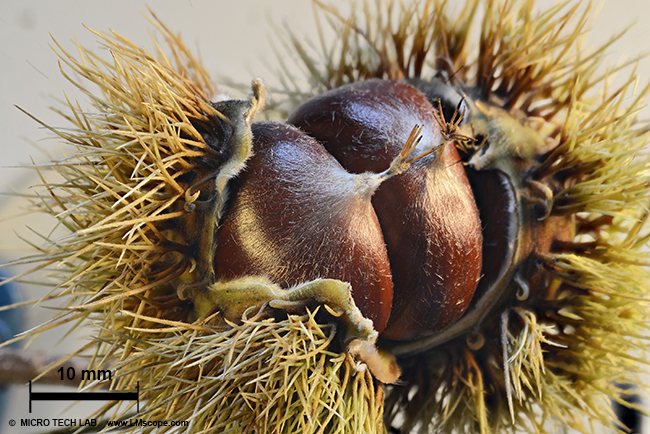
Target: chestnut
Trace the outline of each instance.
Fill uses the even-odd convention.
[[[347,169],[355,173],[385,170],[398,153],[413,124],[423,124],[422,140],[413,155],[429,153],[413,163],[409,170],[383,183],[377,190],[372,200],[387,248],[394,285],[393,304],[388,324],[381,337],[398,340],[409,340],[433,334],[460,318],[468,307],[481,275],[482,253],[482,235],[480,218],[467,177],[454,143],[443,140],[440,126],[434,115],[434,108],[423,93],[409,84],[385,80],[374,79],[337,88],[305,102],[289,117],[288,121],[314,137]]]
[[[219,227],[215,267],[217,278],[226,280],[249,275],[265,275],[275,283],[285,287],[320,278],[333,278],[349,282],[352,286],[354,299],[361,312],[372,320],[377,331],[383,330],[389,317],[393,294],[392,280],[388,258],[380,226],[370,201],[372,194],[382,180],[377,174],[350,174],[315,140],[297,129],[287,125],[265,122],[252,124],[253,154],[241,176],[233,180],[230,190],[233,197],[225,219]]]
[[[320,278],[332,278],[350,282],[355,302],[363,314],[371,320],[384,339],[410,340],[433,334],[460,318],[468,307],[480,278],[482,258],[482,236],[479,215],[464,169],[454,143],[442,136],[441,119],[425,95],[410,84],[384,80],[370,80],[335,89],[305,102],[287,119],[292,126],[268,122],[252,124],[253,153],[244,172],[229,185],[231,197],[218,231],[217,248],[214,265],[217,278],[225,280],[251,275],[262,275],[285,287]]]

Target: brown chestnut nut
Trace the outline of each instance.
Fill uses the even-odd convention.
[[[373,193],[383,178],[374,173],[357,175],[348,173],[317,141],[293,127],[281,124],[265,122],[252,124],[253,153],[244,172],[231,183],[232,202],[226,216],[219,229],[215,268],[218,279],[229,279],[250,275],[267,275],[273,282],[286,287],[319,278],[336,278],[351,283],[355,302],[363,314],[372,320],[377,331],[381,332],[387,323],[390,312],[393,289],[389,263],[380,226],[370,201]]]
[[[440,127],[433,114],[434,107],[419,90],[408,84],[384,80],[371,80],[337,88],[303,103],[287,120],[317,139],[347,169],[356,173],[385,170],[400,151],[414,123],[423,125],[422,139],[413,156],[436,150],[414,162],[409,170],[386,181],[377,190],[372,201],[379,220],[388,251],[394,285],[393,304],[388,324],[382,334],[385,339],[407,340],[429,335],[456,321],[468,307],[480,278],[482,259],[482,235],[479,215],[469,183],[455,146],[443,140]]]

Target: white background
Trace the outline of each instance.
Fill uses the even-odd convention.
[[[17,1],[0,0],[0,167],[0,182],[22,188],[31,181],[28,171],[8,167],[29,163],[31,157],[40,162],[43,158],[31,142],[48,149],[57,145],[51,140],[42,141],[48,135],[30,119],[15,108],[16,104],[47,122],[57,125],[64,125],[47,107],[53,104],[53,97],[62,97],[62,90],[71,91],[73,87],[59,74],[57,59],[50,47],[52,36],[69,49],[73,48],[71,38],[76,35],[82,45],[93,46],[94,37],[81,24],[100,31],[113,29],[139,44],[151,47],[148,33],[152,26],[140,13],[146,10],[146,2],[139,0],[90,1],[86,0],[44,1],[25,0]],[[181,32],[186,44],[200,53],[207,71],[215,77],[219,75],[235,78],[240,82],[247,82],[254,77],[260,76],[273,83],[271,71],[264,64],[277,65],[268,40],[274,38],[269,19],[279,24],[285,20],[297,34],[315,35],[311,4],[305,0],[264,1],[260,0],[233,1],[167,0],[148,3],[170,29]],[[650,0],[610,0],[603,7],[586,42],[589,47],[603,43],[613,34],[636,21],[640,22],[611,50],[613,63],[622,56],[628,58],[650,51],[650,27],[644,24],[650,17]],[[12,231],[24,233],[26,224],[38,225],[39,221],[31,216],[0,221],[0,257],[14,257],[19,242]],[[0,420],[0,433],[39,432],[43,430],[9,429],[6,419],[28,417],[26,386],[15,386],[13,398],[4,420]],[[38,417],[57,416],[69,404],[35,403]],[[0,196],[0,214],[3,218],[16,213],[16,202]],[[63,346],[52,349],[54,341],[50,338],[37,343],[33,346],[56,353],[66,352]],[[639,73],[645,83],[650,78],[650,62],[643,61]],[[88,412],[76,405],[65,414],[69,417],[80,417]],[[67,339],[76,347],[82,345],[83,333],[78,333]],[[30,324],[43,320],[35,309]],[[550,1],[537,1],[540,8],[554,3]],[[6,191],[8,187],[0,186],[0,191]]]

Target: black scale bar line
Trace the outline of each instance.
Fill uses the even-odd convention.
[[[133,392],[32,392],[31,381],[29,383],[29,411],[31,414],[32,401],[124,401],[133,400],[138,401],[138,413],[139,411],[139,382],[137,385],[137,391]]]

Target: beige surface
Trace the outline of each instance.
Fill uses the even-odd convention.
[[[30,143],[41,140],[48,135],[12,105],[17,104],[46,121],[60,125],[64,124],[47,109],[54,97],[61,98],[63,88],[73,96],[72,87],[59,73],[56,57],[48,45],[52,43],[50,34],[70,49],[74,48],[70,41],[74,34],[83,45],[91,46],[95,38],[81,24],[100,30],[113,29],[139,43],[150,46],[148,31],[151,27],[139,11],[146,11],[146,3],[140,0],[96,1],[13,1],[1,0],[0,5],[0,129],[3,133],[0,143],[0,180],[11,185],[23,186],[30,182],[25,170],[5,168],[29,162],[30,154],[37,161],[44,159]],[[181,32],[186,43],[191,47],[198,47],[207,70],[212,74],[235,77],[244,83],[259,75],[272,83],[272,74],[262,61],[276,65],[268,40],[273,33],[266,17],[273,17],[278,24],[283,16],[297,34],[314,34],[311,5],[306,0],[278,1],[208,1],[191,0],[149,2],[161,19],[171,28]],[[604,7],[588,40],[588,44],[603,43],[614,32],[637,20],[641,23],[631,30],[613,49],[612,64],[622,55],[633,56],[650,50],[650,28],[642,23],[650,16],[650,0],[610,0]],[[25,225],[40,226],[40,221],[30,216],[0,223],[0,247],[14,253],[17,242],[13,229],[25,234]],[[28,417],[26,387],[14,387],[13,402],[5,417]],[[36,403],[38,417],[50,417],[60,414],[69,404]],[[15,212],[15,203],[0,196],[0,214],[4,216]],[[0,424],[0,433],[39,432],[39,429],[10,429],[4,419]],[[57,337],[50,336],[35,344],[35,348],[51,349]],[[79,417],[87,413],[78,406],[66,413],[68,417]],[[640,76],[650,78],[650,64],[645,60]],[[40,141],[39,146],[47,148],[57,147],[53,141]],[[34,310],[31,324],[38,322],[43,311]],[[554,2],[538,1],[540,7]],[[80,331],[74,339],[85,339]],[[6,253],[5,258],[14,254]]]

